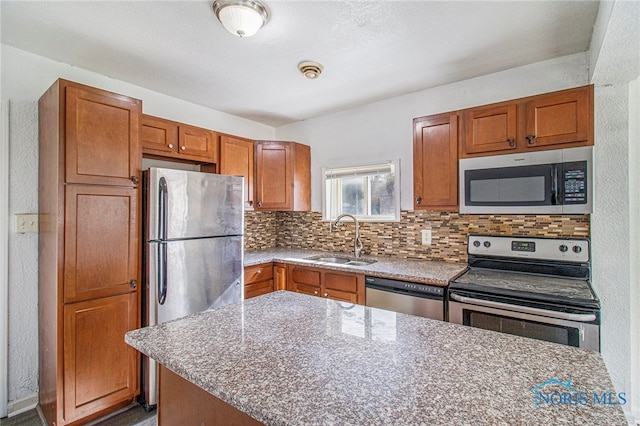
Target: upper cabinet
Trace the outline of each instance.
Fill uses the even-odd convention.
[[[458,117],[457,112],[414,118],[414,134],[413,149],[414,171],[414,209],[456,209],[458,204]]]
[[[217,135],[214,131],[147,115],[143,115],[141,137],[143,154],[153,157],[167,158],[204,163],[218,163],[218,146]]]
[[[479,107],[466,110],[463,113],[463,119],[465,124],[464,137],[464,151],[466,154],[489,153],[500,151],[510,151],[516,149],[517,127],[517,107],[515,103]]]
[[[66,183],[115,185],[126,186],[137,185],[140,178],[140,149],[139,144],[141,101],[124,96],[68,82],[61,82],[62,95],[65,100],[65,179]]]
[[[310,146],[293,142],[256,141],[255,156],[255,210],[310,211]]]
[[[521,152],[528,151],[593,145],[593,85],[525,98],[473,108],[462,111],[460,157],[470,157]]]
[[[254,185],[254,144],[252,140],[221,134],[220,137],[220,148],[219,173],[224,175],[241,176],[245,178],[244,184],[245,198],[245,209],[249,210],[253,209]]]
[[[593,145],[593,86],[586,87],[538,96],[525,103],[526,132],[525,137],[527,148],[541,147],[564,144],[570,144]]]

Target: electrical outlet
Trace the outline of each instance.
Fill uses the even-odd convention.
[[[16,233],[38,233],[38,214],[16,214]]]
[[[432,241],[432,231],[430,230],[423,230],[421,231],[422,239],[422,245],[430,246]]]

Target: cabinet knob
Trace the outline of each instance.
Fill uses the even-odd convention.
[[[535,135],[530,135],[526,136],[526,138],[528,142],[528,144],[533,144],[536,137]]]
[[[415,201],[417,205],[421,204],[422,198],[421,196],[417,196],[415,199]]]
[[[324,295],[324,297],[328,297],[329,296],[328,293],[325,292]]]
[[[133,183],[133,184],[137,185],[139,182],[139,177],[137,176],[131,176],[131,178],[130,178]]]
[[[186,151],[186,145],[185,147],[184,145],[179,148],[184,151],[185,149]]]
[[[513,138],[508,138],[507,140],[509,144],[510,147],[515,147],[515,139]]]
[[[174,145],[172,144],[168,144],[168,148],[173,149]]]
[[[318,295],[318,290],[314,290],[314,295]]]
[[[258,201],[257,204],[258,207],[261,207],[262,205],[262,201]]]
[[[261,274],[262,270],[261,272],[261,269],[257,270],[256,273],[257,275]]]
[[[132,289],[136,289],[137,287],[137,280],[131,280],[129,284]]]

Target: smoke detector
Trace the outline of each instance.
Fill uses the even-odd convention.
[[[312,61],[303,61],[298,64],[298,68],[305,77],[309,79],[314,79],[318,77],[322,73],[323,69],[322,65],[316,62]]]

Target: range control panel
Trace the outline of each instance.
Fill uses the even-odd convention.
[[[468,240],[468,253],[472,255],[477,255],[501,257],[526,258],[546,260],[581,262],[588,262],[590,259],[589,240],[585,239],[564,239],[542,238],[485,236],[477,235],[469,235]]]

